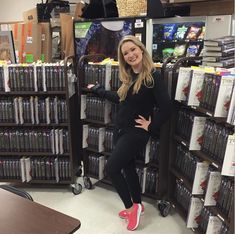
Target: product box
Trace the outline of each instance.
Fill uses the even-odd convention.
[[[86,119],[86,107],[87,99],[87,95],[83,95],[82,93],[81,98],[81,103],[80,118],[82,119]]]
[[[192,69],[188,67],[180,67],[178,77],[177,83],[175,96],[175,100],[182,101],[186,101],[188,97],[190,84],[191,82],[192,73]]]
[[[188,105],[191,106],[199,106],[201,94],[203,85],[204,75],[205,75],[205,71],[201,70],[193,70],[192,74],[192,78],[189,92],[188,101]]]
[[[190,140],[189,146],[189,150],[200,150],[201,148],[203,137],[204,130],[206,121],[206,117],[195,116],[194,118],[192,130]]]
[[[205,187],[207,176],[209,165],[207,162],[197,162],[197,164],[195,174],[193,185],[192,192],[192,194],[196,195],[200,195],[204,193]]]
[[[229,108],[233,86],[234,78],[235,80],[235,75],[224,75],[226,76],[222,76],[221,79],[218,95],[215,108],[214,117],[227,117]]]
[[[99,159],[99,172],[98,170],[99,175],[98,176],[99,180],[103,179],[104,178],[104,174],[105,160],[105,156],[100,156]]]
[[[216,216],[210,216],[209,219],[207,227],[206,234],[220,234],[221,232],[222,221]]]
[[[211,171],[209,174],[209,178],[208,179],[206,192],[205,197],[204,206],[215,206],[218,198],[218,195],[220,187],[221,180],[221,176],[220,172],[215,171]]]
[[[37,10],[38,9],[34,8],[23,12],[23,21],[27,23],[28,22],[38,23],[38,17]]]
[[[104,111],[104,123],[106,124],[111,122],[111,116],[112,108],[112,104],[107,100],[105,100]]]
[[[234,82],[233,88],[233,92],[232,92],[230,104],[229,109],[227,120],[227,122],[233,125],[235,125],[235,84]]]
[[[41,59],[41,25],[40,25],[36,23],[21,23],[23,24],[18,24],[18,28],[17,32],[18,34],[16,38],[18,39],[19,60],[20,63],[31,63],[33,62]]]
[[[89,125],[83,125],[83,132],[82,136],[83,134],[82,139],[82,148],[87,148],[88,146],[88,140],[87,142],[88,138],[88,131]]]
[[[193,197],[191,199],[188,215],[187,220],[187,228],[197,228],[198,226],[198,220],[200,216],[200,215],[203,205],[202,201],[199,198]]]
[[[144,163],[146,164],[149,163],[150,159],[150,154],[151,140],[149,139],[146,145],[145,150],[145,159]]]
[[[225,176],[235,176],[235,135],[229,135],[228,138],[226,148],[224,159],[223,163],[222,170],[221,174]]]
[[[100,128],[99,129],[98,145],[98,152],[103,152],[104,150],[104,143],[105,133],[105,129],[106,128],[102,127]]]

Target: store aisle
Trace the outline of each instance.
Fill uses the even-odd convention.
[[[92,190],[88,190],[84,189],[82,193],[78,195],[73,195],[69,188],[23,188],[32,195],[34,201],[76,218],[78,218],[81,222],[81,228],[75,233],[78,234],[130,234],[130,231],[126,230],[126,222],[118,217],[118,211],[123,208],[121,203],[117,195],[110,186],[108,186],[101,184],[101,186],[97,186]],[[192,231],[186,228],[185,223],[181,217],[176,213],[173,210],[170,215],[165,218],[161,217],[158,211],[154,205],[154,200],[144,199],[145,209],[145,213],[141,218],[140,227],[134,232],[141,234],[192,234]]]

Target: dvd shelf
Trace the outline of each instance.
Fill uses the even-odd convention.
[[[232,111],[232,95],[234,84],[234,75],[228,71],[226,73],[217,73],[199,68],[198,69],[187,66],[187,57],[178,61],[171,71],[173,79],[171,95],[175,100],[175,112],[172,118],[171,127],[170,153],[169,164],[169,174],[170,184],[175,186],[169,187],[169,197],[172,203],[186,220],[186,226],[192,229],[197,233],[221,233],[232,234],[234,230],[234,165],[233,167],[235,147],[234,140],[234,125],[227,120],[228,113]]]
[[[79,161],[78,148],[75,141],[77,125],[75,119],[78,116],[75,108],[77,99],[76,93],[69,93],[68,75],[71,68],[67,66],[67,61],[64,62],[51,64],[22,64],[0,65],[0,72],[0,150],[0,181],[8,182],[36,184],[71,184],[75,183],[75,176],[79,166]]]
[[[110,156],[113,149],[114,117],[118,109],[118,105],[102,99],[93,94],[86,88],[88,84],[98,82],[108,90],[116,92],[120,84],[118,76],[118,65],[109,62],[105,64],[101,63],[97,63],[97,57],[94,64],[92,61],[93,57],[92,55],[85,56],[79,71],[80,76],[80,85],[79,89],[81,90],[80,100],[81,106],[80,111],[80,115],[82,126],[83,144],[82,142],[83,151],[84,171],[85,177],[84,179],[85,185],[88,189],[92,187],[92,184],[89,177],[97,179],[110,184],[109,178],[105,174],[104,168],[108,157]],[[168,165],[167,148],[167,142],[169,130],[167,130],[168,126],[166,125],[162,128],[159,136],[150,139],[144,151],[140,153],[137,159],[137,172],[139,176],[142,192],[145,195],[155,199],[163,199],[163,195],[166,195],[167,179],[167,173],[165,169]]]

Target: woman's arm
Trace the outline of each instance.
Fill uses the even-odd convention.
[[[104,98],[110,101],[110,102],[117,103],[118,105],[119,101],[119,97],[117,93],[118,92],[112,91],[106,91],[103,86],[99,85],[101,84],[92,85],[94,84],[89,84],[87,87],[87,88],[93,90],[91,91],[99,96],[99,97]]]

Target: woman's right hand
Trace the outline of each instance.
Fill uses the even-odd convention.
[[[89,84],[88,83],[87,88],[90,89],[96,85],[94,84]]]

